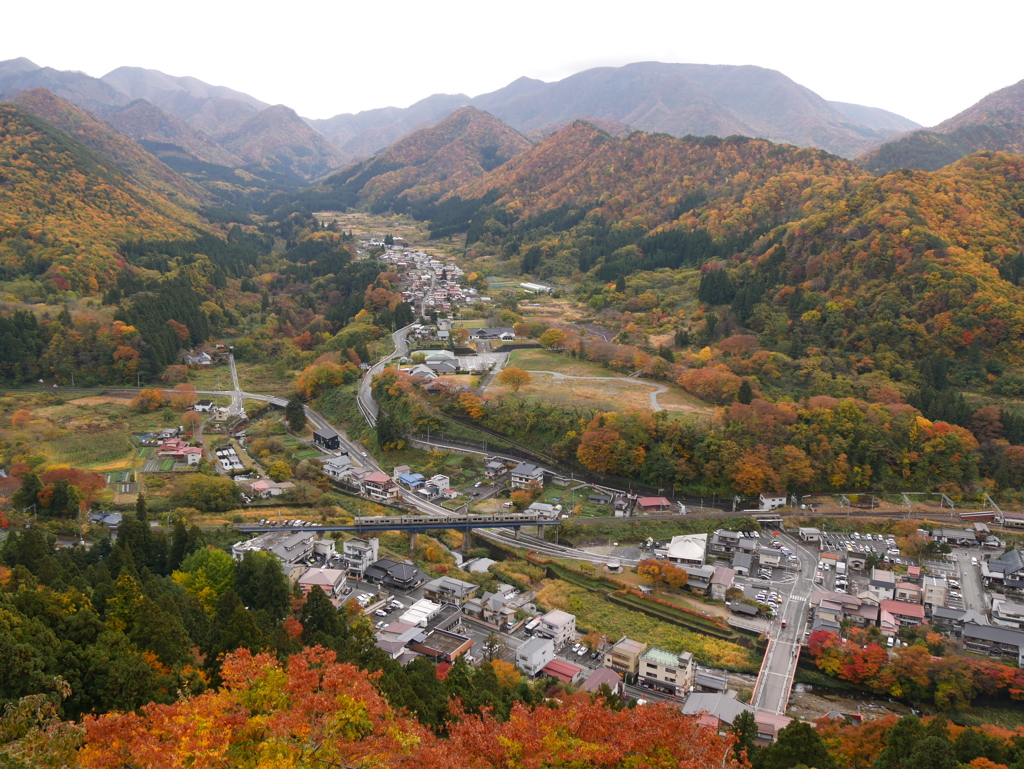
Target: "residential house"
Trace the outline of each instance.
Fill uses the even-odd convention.
[[[426,583],[423,587],[423,594],[425,598],[441,603],[447,603],[461,606],[471,599],[479,588],[478,585],[453,578],[443,576]]]
[[[379,541],[377,537],[366,539],[354,537],[345,541],[343,547],[343,558],[346,572],[351,576],[361,579],[368,568],[378,560]]]
[[[770,511],[785,506],[787,502],[787,497],[784,495],[778,495],[766,494],[762,492],[759,496],[760,510],[763,511]]]
[[[674,653],[652,646],[644,652],[639,661],[639,682],[653,689],[664,691],[675,696],[682,695],[692,682],[694,672],[693,657],[690,652]]]
[[[315,588],[321,589],[330,597],[337,597],[344,588],[346,581],[346,575],[344,570],[324,568],[312,568],[307,571],[298,579],[297,583],[304,595],[308,595]]]
[[[536,676],[550,662],[556,657],[553,640],[536,636],[529,639],[515,651],[515,665],[529,675]]]
[[[193,409],[195,412],[208,413],[214,409],[214,402],[211,400],[199,400],[194,404]]]
[[[410,466],[406,465],[400,465],[394,467],[392,474],[392,481],[393,479],[396,483],[402,475],[407,474],[412,472]]]
[[[538,502],[534,502],[523,512],[535,516],[538,518],[554,518],[561,512],[562,508],[560,505],[552,505]]]
[[[1024,553],[1019,549],[1014,549],[1006,552],[997,557],[992,557],[981,562],[981,574],[983,582],[987,586],[995,585],[1002,586],[1007,594],[1024,592]]]
[[[759,540],[747,536],[743,533],[723,530],[717,530],[711,537],[708,544],[708,551],[715,555],[730,555],[736,552],[755,553],[759,548]]]
[[[419,473],[408,472],[398,476],[396,480],[400,485],[413,490],[423,487],[425,483],[425,477]]]
[[[295,483],[286,481],[282,482],[277,482],[267,479],[262,479],[251,484],[250,488],[256,496],[263,498],[275,497],[295,488]]]
[[[1014,660],[1018,666],[1024,666],[1024,632],[1007,628],[987,626],[970,623],[963,625],[962,634],[962,641],[965,649],[997,658],[1008,658]]]
[[[544,472],[543,468],[534,464],[523,462],[512,469],[511,476],[511,486],[515,489],[522,489],[532,483],[537,483],[543,486]]]
[[[759,562],[761,566],[778,567],[782,561],[782,554],[780,550],[769,547],[760,547],[757,552]]]
[[[1009,600],[1005,598],[993,598],[991,608],[991,620],[993,625],[1018,629],[1024,629],[1024,605]]]
[[[900,627],[914,626],[923,624],[925,620],[925,616],[924,607],[918,604],[914,604],[893,600],[880,600],[880,609],[884,612],[891,614]]]
[[[907,582],[897,582],[895,586],[895,600],[900,601],[904,601],[914,603],[921,603],[922,591],[920,586]]]
[[[557,649],[576,638],[576,620],[575,615],[555,609],[540,617],[540,625],[534,634],[545,636],[553,640]]]
[[[936,606],[931,611],[932,616],[931,623],[935,628],[949,635],[956,637],[960,636],[964,622],[963,619],[967,613],[965,610],[947,608],[943,606]]]
[[[486,479],[494,479],[499,477],[507,472],[508,468],[504,461],[492,460],[486,464],[484,469]]]
[[[746,553],[737,553],[733,555],[732,564],[732,568],[735,573],[740,576],[749,576],[752,568],[753,555]]]
[[[322,472],[330,478],[337,481],[344,480],[350,473],[354,466],[350,458],[346,454],[345,456],[333,457],[323,462],[322,467]]]
[[[601,667],[595,670],[586,678],[581,687],[582,690],[594,694],[598,693],[602,685],[607,685],[613,695],[623,696],[625,692],[625,685],[622,676],[610,669]]]
[[[726,599],[726,592],[732,585],[736,573],[733,569],[722,567],[717,567],[709,583],[709,591],[712,599],[723,601]]]
[[[933,541],[938,543],[964,547],[972,545],[976,543],[976,538],[973,530],[968,530],[944,528],[932,530],[931,537]]]
[[[544,675],[557,679],[565,683],[578,683],[583,680],[586,670],[561,659],[555,658],[546,664],[541,671]]]
[[[387,474],[381,471],[376,471],[362,479],[362,493],[369,498],[380,503],[391,503],[398,497],[398,488]]]
[[[366,581],[379,583],[392,588],[407,590],[414,588],[422,579],[422,572],[410,562],[400,562],[385,558],[378,560],[365,569],[363,577]]]
[[[705,533],[698,534],[678,535],[673,537],[666,550],[666,557],[671,563],[684,566],[700,567],[704,565],[709,536]]]
[[[468,652],[475,643],[471,638],[448,631],[433,629],[424,636],[418,638],[408,645],[411,650],[428,657],[436,663],[446,662],[451,663],[458,657]]]
[[[647,644],[623,637],[605,653],[603,663],[604,667],[617,671],[629,679],[638,674],[640,658],[647,649]]]
[[[877,568],[873,568],[871,575],[868,590],[878,597],[879,601],[894,599],[896,590],[896,578],[893,572]]]
[[[463,611],[466,615],[476,617],[485,622],[501,628],[514,625],[516,609],[506,605],[504,596],[500,593],[486,592],[482,596],[470,598],[462,605]]]
[[[937,607],[946,607],[948,589],[946,577],[939,575],[925,575],[923,582],[923,587],[922,602],[926,609],[934,613]]]
[[[339,432],[328,426],[314,430],[313,437],[315,444],[327,450],[339,450],[341,443]]]
[[[724,674],[713,671],[702,669],[698,669],[694,672],[693,681],[693,689],[697,692],[724,692],[728,690],[728,677]]]
[[[671,502],[666,498],[659,495],[654,497],[639,497],[636,501],[636,510],[641,513],[648,513],[665,511],[671,509]]]
[[[690,591],[698,595],[705,595],[709,593],[711,582],[715,573],[715,566],[709,566],[694,567],[685,565],[681,567],[687,572],[688,578],[687,586]]]

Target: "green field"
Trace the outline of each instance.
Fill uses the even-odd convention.
[[[103,464],[125,459],[133,453],[134,449],[128,436],[120,432],[107,432],[96,434],[68,433],[52,441],[51,444],[56,462],[79,467],[86,467]]]

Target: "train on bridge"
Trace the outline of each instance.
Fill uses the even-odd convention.
[[[480,514],[475,513],[444,515],[413,515],[377,516],[353,519],[353,526],[370,525],[376,527],[390,525],[402,526],[436,524],[440,527],[451,527],[455,525],[471,525],[475,527],[521,525],[551,524],[558,521],[557,515],[546,516],[535,513],[510,513]]]

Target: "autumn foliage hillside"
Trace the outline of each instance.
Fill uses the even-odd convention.
[[[824,212],[794,222],[773,233],[759,247],[754,280],[741,278],[746,266],[734,273],[739,283],[765,285],[764,304],[751,315],[751,327],[766,334],[768,343],[787,341],[795,353],[811,346],[859,351],[883,360],[893,352],[909,360],[932,353],[954,353],[965,358],[980,355],[1019,359],[1024,353],[1024,293],[1019,285],[1024,269],[1020,243],[1024,242],[1024,156],[978,152],[937,173],[898,171],[864,184]],[[785,317],[786,329],[773,325]]]
[[[993,151],[1019,153],[1024,152],[1024,80],[986,96],[974,105],[930,130],[921,130],[908,133],[867,152],[857,158],[859,164],[875,173],[883,173],[899,168],[912,168],[924,170],[937,170],[968,154],[980,151]]]
[[[598,276],[605,280],[640,270],[701,264],[707,258],[741,251],[769,229],[820,210],[870,176],[849,162],[819,150],[797,148],[743,137],[678,139],[662,134],[635,133],[619,140],[588,123],[578,121],[513,159],[503,167],[451,193],[429,213],[435,235],[465,227],[470,248],[500,245],[506,254],[522,254],[522,270],[545,277],[598,268]]]
[[[111,714],[86,722],[86,744],[77,757],[86,769],[114,769],[130,766],[161,767],[311,767],[315,766],[477,768],[517,766],[615,768],[626,766],[660,766],[686,769],[709,766],[740,767],[731,755],[731,737],[719,737],[712,729],[666,705],[615,711],[583,694],[571,696],[548,707],[516,707],[506,723],[484,716],[467,715],[450,725],[448,738],[438,738],[407,715],[397,713],[373,687],[365,670],[336,662],[335,653],[314,647],[292,656],[285,667],[268,654],[253,655],[244,649],[231,655],[222,666],[224,688],[169,705],[148,705],[139,713]]]
[[[132,180],[112,162],[26,112],[9,105],[0,105],[0,184],[5,192],[0,198],[0,276],[8,280],[24,276],[41,276],[52,288],[92,293],[112,282],[123,265],[117,253],[117,245],[127,240],[148,238],[175,239],[184,237],[199,224],[198,216]]]
[[[11,102],[17,107],[31,113],[107,158],[136,180],[183,206],[193,207],[208,199],[209,193],[176,173],[136,143],[86,111],[42,88],[37,88],[20,94]]]
[[[302,200],[314,209],[365,206],[374,211],[407,211],[424,202],[434,201],[459,186],[471,182],[530,147],[530,141],[492,115],[472,107],[464,107],[433,126],[415,132],[374,156],[327,177],[320,186],[305,194]]]

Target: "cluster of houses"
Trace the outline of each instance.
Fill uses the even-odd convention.
[[[385,253],[381,256],[382,260],[391,264],[404,276],[406,287],[402,292],[402,296],[405,301],[416,306],[422,306],[427,310],[451,311],[455,306],[480,300],[476,289],[459,286],[458,279],[464,272],[455,264],[446,264],[424,252],[407,249],[404,245],[397,243],[393,245],[384,245]]]
[[[960,584],[940,573],[924,574],[919,566],[909,564],[904,575],[877,566],[868,570],[865,556],[852,552],[841,560],[838,554],[821,553],[821,561],[834,563],[838,573],[847,568],[868,572],[869,578],[863,590],[854,595],[824,590],[812,592],[809,610],[811,632],[822,629],[838,633],[844,620],[860,627],[876,626],[891,647],[899,644],[898,634],[901,628],[928,623],[961,641],[966,650],[1024,665],[1024,569],[1024,554],[1018,548],[984,558],[977,564],[989,607],[986,613],[949,606],[950,598],[959,595]],[[958,547],[984,547],[994,540],[985,522],[974,522],[968,529],[940,528],[926,533],[933,542]],[[813,542],[815,529],[800,529],[800,537]]]
[[[230,446],[225,448],[219,449],[215,452],[222,469],[226,472],[231,471],[241,471],[245,469],[244,465],[236,450]]]
[[[220,363],[226,363],[231,355],[232,347],[224,344],[219,343],[210,348],[200,348],[182,353],[182,360],[185,365],[197,367],[206,367]]]
[[[604,654],[604,667],[620,675],[628,682],[677,697],[686,697],[682,707],[683,712],[700,716],[703,722],[718,730],[729,727],[742,712],[752,712],[758,731],[757,740],[763,742],[774,742],[779,731],[790,723],[791,718],[754,709],[738,700],[735,691],[729,690],[727,676],[717,672],[698,668],[689,652],[678,654],[624,637],[610,647]]]
[[[398,499],[399,488],[394,478],[379,470],[354,464],[347,454],[325,460],[322,465],[322,472],[331,479],[376,502],[383,504],[392,504]]]
[[[159,458],[169,458],[184,466],[195,466],[199,464],[203,455],[203,448],[191,446],[180,437],[180,430],[176,428],[168,428],[152,436],[147,436],[143,441],[143,445],[156,445],[155,455]]]

